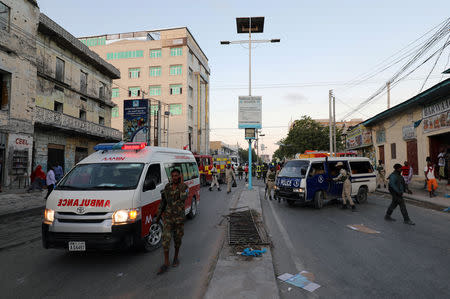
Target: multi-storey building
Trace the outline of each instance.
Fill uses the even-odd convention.
[[[181,28],[113,34],[79,38],[83,43],[121,71],[121,78],[113,81],[112,98],[113,102],[117,104],[117,109],[113,109],[112,122],[112,127],[123,131],[123,100],[144,98],[163,103],[169,106],[170,115],[168,120],[169,126],[168,147],[180,148],[188,148],[195,152],[202,153],[209,153],[209,79],[210,71],[207,58],[186,26]],[[163,141],[157,145],[167,146]],[[166,140],[165,136],[160,136],[160,140]],[[152,113],[155,113],[156,107],[152,107]]]

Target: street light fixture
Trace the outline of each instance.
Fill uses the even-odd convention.
[[[237,34],[246,33],[250,34],[248,40],[228,41],[222,41],[219,43],[223,45],[236,44],[244,44],[248,43],[249,51],[249,95],[251,98],[251,55],[252,43],[279,43],[281,39],[259,40],[252,40],[251,33],[262,33],[264,29],[264,17],[243,17],[239,18],[236,18]],[[248,155],[249,167],[249,180],[248,189],[251,190],[252,188],[252,139],[248,139],[249,145]]]

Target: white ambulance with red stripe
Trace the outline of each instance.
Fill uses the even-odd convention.
[[[161,200],[161,192],[169,181],[171,171],[175,168],[180,170],[185,184],[189,186],[189,194],[185,208],[186,217],[192,218],[196,217],[200,195],[200,184],[197,163],[191,152],[183,150],[148,146],[144,143],[119,143],[115,144],[100,144],[95,147],[95,152],[77,164],[57,185],[47,200],[42,229],[43,248],[60,248],[72,251],[82,251],[100,249],[113,249],[140,246],[149,251],[159,247],[162,237],[162,223],[151,223],[156,214]]]

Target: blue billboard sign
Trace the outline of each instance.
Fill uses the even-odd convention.
[[[137,100],[124,100],[123,135],[123,141],[128,142],[149,142],[149,104],[147,99],[141,99]]]

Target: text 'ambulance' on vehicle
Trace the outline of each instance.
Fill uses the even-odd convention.
[[[161,199],[161,192],[169,181],[171,171],[175,168],[179,169],[185,184],[190,188],[185,207],[185,213],[190,219],[197,215],[197,208],[200,198],[199,171],[194,157],[190,151],[167,148],[146,146],[146,143],[118,143],[116,144],[100,144],[95,147],[95,152],[77,164],[58,184],[47,200],[42,231],[43,247],[48,248],[60,248],[72,251],[82,251],[94,249],[113,249],[140,246],[149,251],[160,246],[162,236],[162,223],[152,223],[152,219],[156,216]]]

